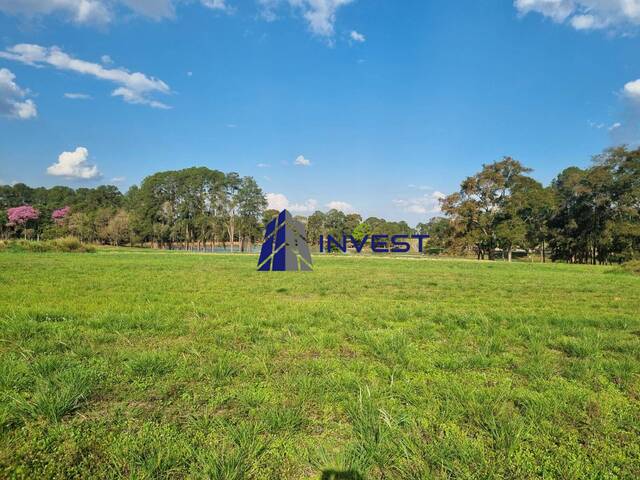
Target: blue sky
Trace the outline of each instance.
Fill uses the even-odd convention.
[[[123,191],[154,171],[202,166],[254,176],[275,205],[303,214],[332,207],[416,223],[437,214],[437,196],[457,190],[461,180],[485,164],[509,154],[535,170],[533,176],[547,184],[564,166],[587,166],[592,155],[614,144],[640,141],[640,37],[640,0],[448,0],[432,1],[360,0],[32,0],[0,0],[0,181],[44,185],[90,186],[115,182]]]

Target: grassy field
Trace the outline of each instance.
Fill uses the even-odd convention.
[[[640,478],[640,278],[609,267],[373,258],[316,257],[314,273],[257,273],[255,256],[205,255],[124,250],[82,254],[0,252],[0,478],[133,478],[292,479],[565,478]]]

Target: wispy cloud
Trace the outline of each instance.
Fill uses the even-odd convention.
[[[342,212],[347,214],[349,213],[353,213],[355,210],[353,206],[347,202],[334,200],[326,204],[327,209],[334,209]]]
[[[607,29],[622,30],[636,27],[640,25],[640,3],[636,0],[515,0],[514,5],[518,12],[522,15],[534,12],[549,18],[557,23],[567,23],[577,30],[584,30]]]
[[[100,0],[0,0],[0,11],[10,15],[20,15],[28,17],[33,17],[52,14],[60,14],[69,21],[79,24],[104,24],[109,23],[112,19],[112,13],[106,1]],[[132,1],[136,4],[136,0]]]
[[[288,198],[284,194],[278,193],[268,193],[266,194],[269,209],[274,209],[279,211],[285,209],[298,213],[312,213],[317,210],[318,202],[314,199],[309,199],[301,203],[290,202]]]
[[[10,15],[17,15],[29,18],[55,14],[70,22],[81,25],[105,25],[110,23],[121,13],[131,16],[133,14],[159,21],[168,18],[174,18],[176,5],[180,3],[188,3],[181,0],[0,0],[0,12]],[[233,13],[233,8],[224,0],[200,0],[200,4],[209,9],[229,13]]]
[[[19,44],[8,48],[4,51],[0,51],[0,58],[19,62],[36,67],[50,66],[60,70],[70,71],[120,85],[112,92],[112,96],[118,96],[128,103],[147,105],[156,108],[171,108],[166,105],[148,97],[153,94],[167,94],[171,93],[169,86],[163,81],[139,72],[130,72],[121,68],[107,68],[100,64],[77,59],[55,46],[51,47],[45,47],[33,44]]]
[[[302,166],[306,167],[311,166],[311,161],[303,156],[304,155],[300,155],[294,160],[294,165],[298,166]]]
[[[351,39],[356,42],[363,43],[366,41],[366,36],[354,30],[352,32],[351,30],[350,37]]]
[[[421,190],[434,190],[433,187],[426,185],[409,184],[408,187],[408,188]]]
[[[436,190],[418,197],[404,198],[399,198],[392,200],[395,207],[409,213],[422,214],[438,214],[440,211],[440,200],[444,198],[445,194]]]
[[[65,98],[77,100],[87,100],[92,98],[90,95],[81,93],[65,93],[64,96]]]
[[[336,16],[337,12],[340,8],[353,2],[355,0],[257,0],[262,7],[262,17],[271,22],[276,19],[278,9],[287,4],[292,8],[300,12],[304,19],[306,20],[310,30],[316,35],[327,38],[332,37],[335,31],[334,27],[336,20]]]
[[[37,108],[33,100],[26,98],[29,94],[28,90],[21,88],[15,81],[15,76],[9,69],[3,68],[0,71],[0,115],[23,120],[33,118],[37,116]]]
[[[225,0],[201,0],[201,4],[206,7],[210,9],[222,11],[230,13],[234,10]]]

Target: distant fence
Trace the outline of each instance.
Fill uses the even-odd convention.
[[[200,253],[259,253],[261,246],[259,245],[255,245],[250,248],[245,248],[243,252],[235,245],[232,251],[230,248],[226,248],[218,246],[213,247],[209,246],[199,246],[201,247],[194,246],[172,245],[171,247],[167,246],[163,247],[162,250],[182,251]]]

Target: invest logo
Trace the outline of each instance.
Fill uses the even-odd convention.
[[[306,233],[304,225],[293,218],[287,210],[283,211],[267,225],[264,239],[258,263],[258,271],[312,271],[312,258],[306,240]]]

